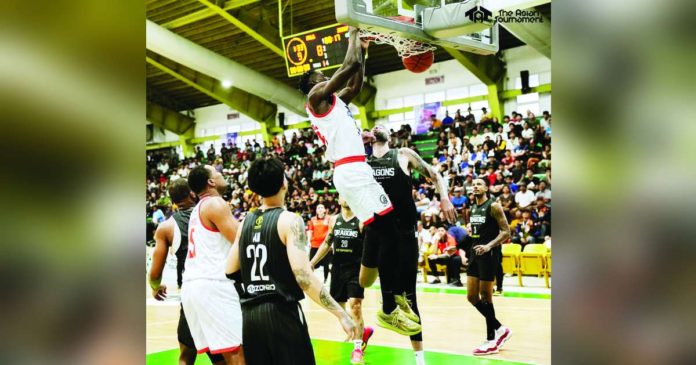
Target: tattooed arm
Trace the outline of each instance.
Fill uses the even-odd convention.
[[[349,316],[330,295],[328,290],[323,286],[321,280],[312,273],[307,254],[309,245],[305,231],[304,222],[300,216],[289,212],[283,212],[279,220],[278,227],[280,237],[287,247],[287,253],[289,262],[298,284],[305,293],[315,302],[336,316],[340,322],[349,339],[359,338],[358,328]]]
[[[449,198],[448,186],[446,181],[431,165],[426,162],[414,151],[409,148],[399,148],[399,160],[406,159],[408,164],[408,169],[414,169],[420,173],[425,175],[431,181],[435,184],[435,190],[439,193],[441,208],[444,213],[445,217],[450,223],[454,223],[456,219],[456,211]]]
[[[497,201],[491,205],[491,214],[496,220],[498,224],[499,228],[499,234],[492,241],[485,245],[479,245],[472,247],[477,255],[480,255],[491,250],[493,248],[500,245],[507,240],[510,236],[510,228],[501,205]]]

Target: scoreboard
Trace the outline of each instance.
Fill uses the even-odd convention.
[[[310,70],[322,70],[336,68],[341,65],[345,57],[348,47],[348,25],[335,24],[330,26],[319,28],[309,31],[296,34],[283,38],[283,43],[285,48],[286,64],[287,72],[289,77],[298,76]]]

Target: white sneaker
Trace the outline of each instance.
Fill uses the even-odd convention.
[[[478,356],[493,354],[498,353],[499,350],[497,345],[496,344],[496,339],[488,341],[485,342],[473,351],[473,355]]]
[[[511,336],[512,333],[510,329],[506,327],[501,325],[496,331],[495,329],[495,336],[494,341],[496,342],[496,346],[497,346],[499,350]]]

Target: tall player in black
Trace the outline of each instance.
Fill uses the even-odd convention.
[[[406,295],[395,297],[399,306],[411,319],[420,323],[420,318],[417,304],[416,291],[418,253],[418,240],[416,230],[417,219],[418,215],[412,193],[411,169],[414,169],[427,177],[435,184],[435,188],[440,196],[441,208],[447,220],[452,224],[456,219],[456,211],[449,198],[448,189],[446,181],[433,167],[428,164],[414,151],[408,148],[390,149],[388,144],[390,135],[384,126],[375,126],[372,131],[374,136],[373,153],[368,162],[373,169],[374,177],[383,187],[393,204],[400,236],[396,238],[399,249],[399,256],[395,258],[401,271],[399,275],[398,292]],[[422,340],[422,331],[409,337],[415,353],[417,365],[425,365]],[[408,301],[411,305],[412,311],[408,311]]]
[[[161,284],[162,274],[170,247],[174,249],[177,260],[177,283],[181,288],[182,275],[188,247],[188,232],[189,218],[196,201],[195,195],[191,191],[186,179],[177,179],[170,184],[169,193],[172,202],[176,204],[179,210],[168,219],[157,227],[155,234],[156,245],[152,257],[152,263],[149,275],[149,280],[154,298],[161,301],[165,299],[167,294],[167,286]],[[193,365],[197,356],[196,348],[183,309],[181,307],[177,333],[180,349],[179,365]],[[206,353],[213,364],[220,365],[225,364],[223,356],[219,354]]]
[[[303,290],[313,300],[336,316],[350,340],[358,336],[357,326],[349,316],[330,295],[328,290],[322,286],[322,281],[312,273],[308,257],[309,246],[302,217],[285,210],[284,205],[287,186],[282,162],[276,158],[268,159],[257,159],[248,170],[248,185],[251,190],[263,197],[263,204],[259,209],[248,213],[237,235],[228,259],[226,273],[238,282],[243,318],[243,340],[247,365],[309,365],[316,364],[306,322],[299,301],[304,298]]]
[[[467,295],[469,302],[486,318],[487,334],[487,340],[472,353],[476,355],[485,355],[497,353],[502,346],[511,336],[511,331],[497,320],[492,300],[493,286],[498,264],[498,252],[495,248],[499,246],[510,237],[510,229],[501,205],[487,195],[488,187],[488,179],[478,178],[473,181],[472,189],[475,200],[470,212],[470,234],[464,241],[461,248],[468,252],[469,265],[467,269]]]
[[[339,196],[339,203],[341,207],[341,211],[338,215],[330,217],[328,233],[324,241],[313,258],[309,263],[313,269],[333,247],[334,252],[331,273],[330,294],[344,309],[347,301],[351,316],[358,326],[358,333],[362,333],[362,338],[354,339],[354,348],[351,355],[351,364],[364,364],[363,353],[374,330],[370,327],[365,328],[362,313],[362,301],[364,297],[364,290],[359,283],[359,276],[363,247],[363,226],[359,219],[352,211],[345,200]]]

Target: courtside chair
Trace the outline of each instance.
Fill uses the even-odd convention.
[[[429,261],[427,256],[425,256],[423,266],[421,267],[421,271],[424,279],[424,283],[428,284],[428,278],[427,274],[431,272],[429,264]],[[447,275],[447,266],[445,265],[440,264],[436,264],[436,269],[437,267],[438,272],[444,273],[445,281],[445,283],[449,283],[449,279]]]
[[[521,244],[509,243],[511,244],[502,244],[502,256],[503,254],[502,263],[503,273],[508,274],[512,274],[517,276],[520,287],[523,287],[520,266],[519,255],[521,252]]]
[[[546,271],[545,257],[547,248],[542,244],[527,244],[520,256],[520,267],[523,275],[536,275],[539,277],[544,276],[546,281],[546,286],[549,287],[548,280],[548,275]]]
[[[546,255],[546,271],[545,269],[546,277],[546,284],[547,288],[550,288],[549,281],[550,275],[551,277],[552,265],[552,259],[551,250],[549,249],[547,254]]]

